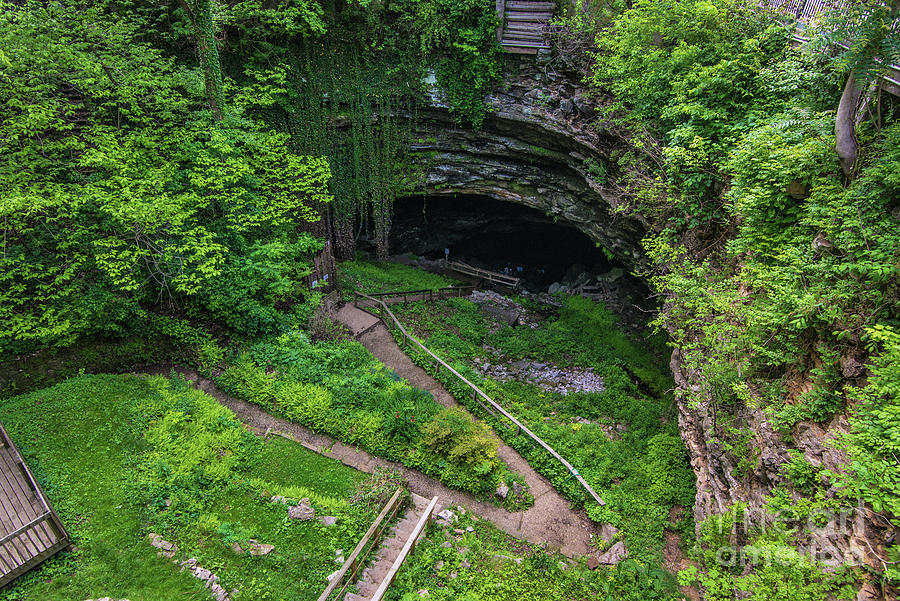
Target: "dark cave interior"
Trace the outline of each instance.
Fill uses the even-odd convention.
[[[434,260],[443,258],[448,248],[450,260],[458,260],[480,267],[521,277],[527,286],[536,290],[545,289],[554,282],[584,280],[589,277],[595,282],[597,276],[624,269],[618,261],[611,259],[583,233],[571,225],[557,221],[539,211],[522,205],[477,195],[432,195],[402,198],[395,201],[391,240],[391,254],[410,253]]]

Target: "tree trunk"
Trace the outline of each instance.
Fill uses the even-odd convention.
[[[851,71],[847,79],[838,107],[835,124],[836,151],[840,159],[842,169],[846,177],[850,178],[854,171],[858,156],[858,142],[855,135],[856,113],[860,92],[856,84],[855,72]]]
[[[196,47],[204,77],[204,88],[210,108],[216,120],[221,120],[224,101],[221,66],[218,50],[216,45],[212,6],[214,0],[179,0],[179,4],[187,12],[194,30]]]

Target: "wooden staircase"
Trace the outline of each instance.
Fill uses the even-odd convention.
[[[497,31],[497,38],[506,52],[521,54],[535,54],[541,49],[550,49],[549,36],[546,28],[553,15],[555,4],[552,2],[524,0],[496,0],[497,13],[500,18],[501,24]]]
[[[382,546],[376,553],[372,565],[362,570],[357,586],[358,593],[347,593],[344,597],[344,601],[358,601],[381,600],[403,560],[422,533],[422,528],[420,523],[429,520],[437,499],[430,500],[411,492],[412,504],[403,517],[394,527]]]

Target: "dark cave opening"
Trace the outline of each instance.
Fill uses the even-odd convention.
[[[458,260],[480,267],[521,277],[528,288],[545,291],[554,282],[576,285],[597,283],[597,277],[609,277],[610,273],[622,275],[628,271],[617,260],[611,259],[583,233],[571,225],[557,221],[541,212],[525,206],[480,195],[432,195],[399,199],[395,202],[391,238],[391,252],[395,254],[412,253],[432,260],[443,259],[447,248],[451,260]]]

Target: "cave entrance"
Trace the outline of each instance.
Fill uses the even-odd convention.
[[[610,258],[583,233],[571,225],[556,221],[542,212],[525,206],[480,195],[430,195],[423,197],[406,197],[395,201],[390,243],[392,254],[412,253],[433,260],[443,259],[445,249],[449,249],[451,259],[465,262],[475,266],[520,277],[528,289],[545,292],[552,283],[559,282],[571,286],[596,283],[599,275],[628,272],[620,262]]]

